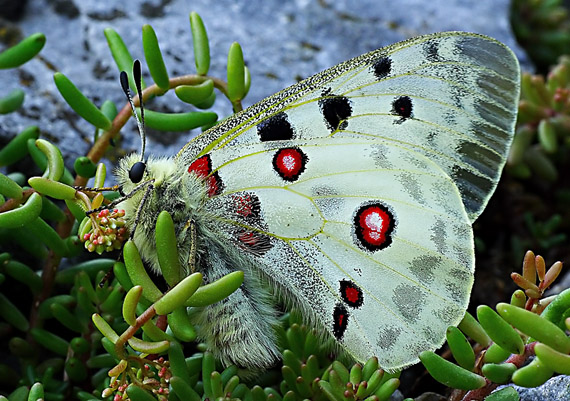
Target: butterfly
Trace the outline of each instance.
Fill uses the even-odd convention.
[[[458,324],[466,311],[474,275],[474,252],[472,225],[485,207],[498,182],[513,136],[519,93],[519,67],[516,57],[505,45],[489,37],[465,32],[446,32],[417,37],[359,56],[308,78],[232,116],[193,139],[173,158],[155,158],[136,153],[121,159],[115,176],[124,193],[132,193],[121,203],[141,256],[158,270],[154,236],[155,219],[162,210],[170,212],[174,220],[184,274],[194,265],[208,283],[236,270],[244,270],[244,284],[227,299],[192,313],[199,337],[222,362],[250,370],[265,370],[280,358],[275,330],[278,324],[275,297],[300,311],[304,318],[354,360],[361,361],[377,355],[381,367],[392,372],[417,362],[419,352],[441,347],[448,326]]]

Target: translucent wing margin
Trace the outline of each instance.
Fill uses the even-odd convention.
[[[278,140],[298,140],[328,137],[373,137],[391,141],[421,153],[436,163],[455,182],[471,221],[479,216],[496,186],[512,140],[519,94],[519,68],[517,59],[507,47],[494,39],[480,35],[461,32],[448,32],[417,37],[371,52],[335,66],[282,91],[233,116],[191,141],[178,155],[187,165],[200,156],[225,147]]]

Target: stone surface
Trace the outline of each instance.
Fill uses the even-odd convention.
[[[294,0],[279,2],[256,0],[238,2],[231,0],[194,0],[191,5],[181,0],[135,0],[127,2],[84,0],[37,0],[29,3],[22,18],[16,23],[24,36],[39,31],[46,33],[47,42],[39,57],[16,70],[0,71],[0,85],[4,93],[23,84],[27,94],[23,109],[16,113],[0,117],[0,130],[9,138],[30,124],[38,125],[45,136],[60,146],[68,164],[77,156],[87,153],[93,136],[93,128],[73,113],[56,90],[52,77],[55,71],[62,71],[98,106],[107,98],[122,106],[124,99],[118,83],[118,72],[107,46],[103,31],[107,27],[113,27],[123,38],[134,57],[143,59],[140,28],[146,23],[151,24],[157,33],[170,75],[187,74],[195,71],[188,17],[190,11],[196,11],[202,16],[210,37],[212,60],[210,75],[224,77],[227,52],[231,43],[236,40],[241,44],[252,75],[252,88],[244,104],[249,105],[291,84],[344,60],[385,45],[416,35],[445,30],[466,30],[490,35],[516,49],[508,24],[508,0],[488,2],[459,0],[433,1],[407,0],[382,4],[376,0],[331,2],[327,1]],[[164,155],[174,154],[193,134],[151,134],[148,141],[149,152]],[[171,92],[148,107],[164,111],[181,111],[188,110]],[[128,151],[140,148],[134,124],[129,124],[124,133],[123,147]],[[232,112],[229,103],[219,99],[214,108],[222,118]]]
[[[539,387],[533,388],[527,388],[511,385],[516,389],[520,396],[520,401],[555,401],[570,400],[570,376],[555,376]],[[502,388],[506,386],[500,386],[497,391]]]

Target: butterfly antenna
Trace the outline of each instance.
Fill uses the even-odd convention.
[[[144,161],[144,155],[146,142],[146,138],[144,122],[144,111],[142,91],[141,80],[141,66],[139,60],[135,60],[133,67],[133,76],[139,98],[140,110],[140,120],[138,114],[137,114],[129,86],[127,73],[125,71],[121,71],[120,76],[120,80],[122,88],[129,102],[138,127],[139,134],[141,138],[141,161]]]

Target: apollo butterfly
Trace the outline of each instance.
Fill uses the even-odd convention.
[[[160,210],[170,211],[175,223],[181,260],[188,261],[193,244],[197,249],[195,264],[207,283],[235,270],[245,271],[244,285],[226,299],[192,314],[199,336],[222,362],[252,370],[268,368],[280,358],[274,329],[278,323],[274,296],[300,311],[305,318],[355,360],[362,361],[375,355],[384,369],[393,371],[417,362],[419,352],[442,346],[447,326],[458,324],[464,315],[473,283],[474,263],[472,222],[480,215],[497,184],[513,137],[519,91],[519,66],[516,58],[506,46],[491,38],[472,33],[450,32],[417,37],[356,57],[313,76],[259,102],[194,138],[175,156],[166,160],[134,154],[122,159],[116,176],[125,194],[137,190],[122,203],[131,231],[138,217],[134,240],[145,260],[158,267],[153,239],[155,222]],[[196,244],[186,230],[190,221],[196,225]]]

